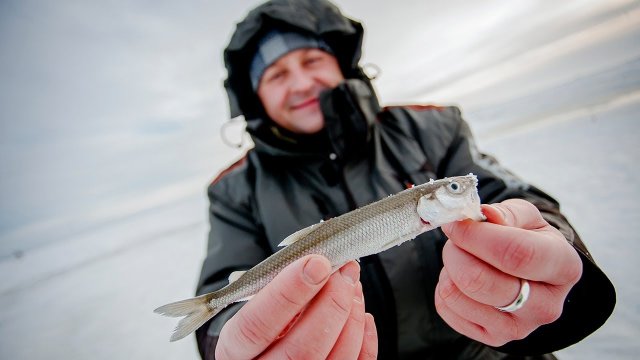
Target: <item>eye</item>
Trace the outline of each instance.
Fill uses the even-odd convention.
[[[271,82],[279,79],[283,77],[285,72],[280,70],[281,71],[276,71],[272,72],[266,76],[265,77],[267,82]]]
[[[319,56],[318,55],[309,57],[305,60],[305,64],[307,64],[307,65],[315,63],[320,61],[323,59]]]
[[[463,189],[461,185],[457,182],[454,181],[448,184],[448,188],[450,191],[451,192],[455,194],[461,193]]]

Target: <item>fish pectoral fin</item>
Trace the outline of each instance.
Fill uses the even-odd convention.
[[[230,274],[228,279],[229,283],[229,284],[234,282],[238,280],[243,274],[247,272],[248,271],[235,271]]]
[[[278,246],[279,247],[287,246],[292,244],[304,237],[312,231],[319,225],[323,223],[321,221],[320,223],[314,224],[297,231],[294,233],[286,237]]]

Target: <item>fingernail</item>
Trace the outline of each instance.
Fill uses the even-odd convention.
[[[316,256],[309,258],[303,268],[303,272],[308,282],[315,285],[320,283],[326,279],[330,275],[331,269],[323,259]]]
[[[360,269],[358,264],[352,261],[344,266],[340,269],[340,272],[343,277],[348,283],[353,285],[354,284],[359,280]]]

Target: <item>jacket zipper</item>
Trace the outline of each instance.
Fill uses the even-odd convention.
[[[339,176],[339,184],[343,192],[348,205],[350,211],[354,210],[358,207],[353,195],[347,185],[346,178],[344,172],[344,166],[339,162],[339,158],[335,152],[331,152],[329,155],[329,158],[331,161],[333,169]]]

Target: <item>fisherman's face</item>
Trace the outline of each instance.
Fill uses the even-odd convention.
[[[324,118],[321,112],[319,102],[319,94],[324,90],[336,87],[344,79],[337,60],[333,55],[318,49],[312,48],[295,50],[283,56],[265,70],[260,80],[257,93],[269,117],[282,127],[295,133],[310,134],[320,131],[324,126]]]

